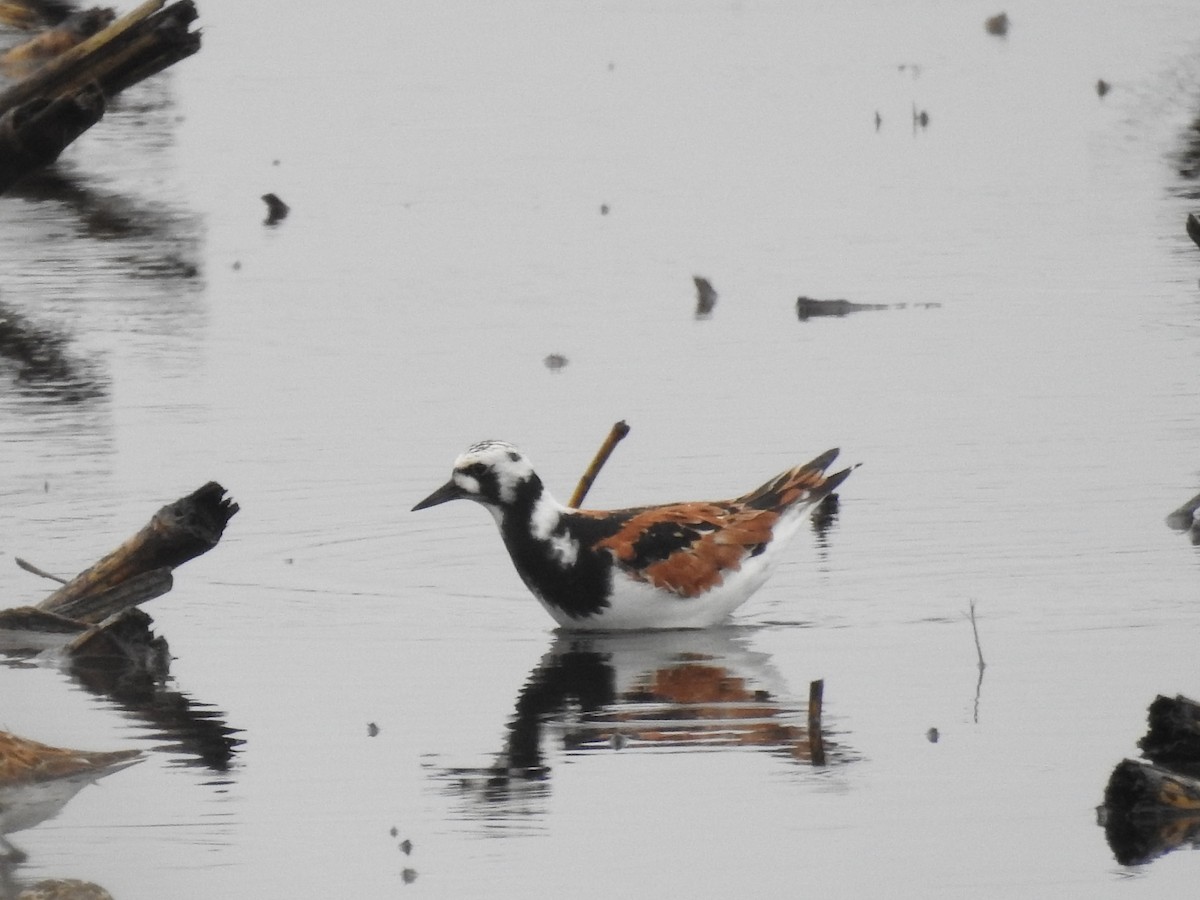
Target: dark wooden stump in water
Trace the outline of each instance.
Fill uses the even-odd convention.
[[[1149,731],[1137,744],[1147,758],[1157,763],[1190,764],[1200,766],[1200,704],[1181,695],[1171,698],[1160,695],[1151,703],[1148,712]]]
[[[225,495],[225,489],[215,482],[210,482],[198,490],[160,509],[139,532],[42,601],[37,608],[93,625],[114,614],[170,591],[171,570],[211,549],[218,543],[228,522],[240,507]]]

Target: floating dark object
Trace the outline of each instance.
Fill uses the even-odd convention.
[[[552,353],[546,356],[543,361],[544,365],[552,371],[559,371],[565,367],[569,361],[564,355]]]
[[[1188,234],[1199,247],[1200,245],[1200,222],[1194,214],[1189,213],[1186,222],[1186,229]]]
[[[264,224],[269,225],[274,225],[286,217],[290,211],[289,206],[273,193],[263,194],[261,198],[266,204],[268,211]]]
[[[1010,25],[1010,21],[1005,11],[988,18],[985,22],[985,28],[988,33],[995,36],[1003,36],[1007,35]]]
[[[940,736],[939,730],[935,727],[930,727],[926,733],[926,739],[931,743],[938,743]]]
[[[373,722],[369,722],[367,728],[368,732],[368,736],[373,737],[377,736],[381,732],[377,724]]]
[[[889,308],[887,304],[866,304],[856,303],[843,299],[819,300],[800,295],[796,302],[797,317],[802,321],[818,317],[841,317],[853,312],[873,310],[881,310]]]
[[[1103,79],[1099,79],[1096,83],[1095,88],[1099,97],[1103,98],[1111,89],[1111,85]]]
[[[913,104],[912,113],[913,126],[914,132],[919,128],[923,129],[928,127],[930,118],[926,110],[918,110],[915,104]]]
[[[692,276],[697,292],[697,303],[695,311],[695,319],[705,319],[710,318],[718,298],[718,294],[706,278],[699,276]]]
[[[877,110],[874,117],[875,127],[876,132],[880,130],[882,122],[882,118],[880,113]]]
[[[601,204],[600,209],[601,216],[605,216],[609,213],[610,209],[609,205],[605,203],[606,204]]]
[[[399,850],[406,855],[411,855],[413,847],[412,840],[406,839],[399,844]]]

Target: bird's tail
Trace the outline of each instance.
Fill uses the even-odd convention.
[[[819,501],[837,488],[850,474],[855,467],[850,467],[831,474],[826,474],[826,470],[838,456],[840,450],[835,448],[827,451],[809,462],[786,471],[738,499],[748,507],[759,509],[783,509],[799,504],[809,505]]]

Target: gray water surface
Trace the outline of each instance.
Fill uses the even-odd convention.
[[[29,856],[10,879],[83,878],[127,898],[242,896],[757,896],[775,892],[902,897],[1159,897],[1192,889],[1200,855],[1185,849],[1141,866],[1120,866],[1094,817],[1111,767],[1135,750],[1155,694],[1200,694],[1195,649],[1200,555],[1163,517],[1200,488],[1200,253],[1182,227],[1200,189],[1184,154],[1200,105],[1200,31],[1190,2],[1009,5],[1007,38],[984,32],[992,7],[913,3],[360,3],[353,11],[219,0],[201,3],[202,52],[128,94],[42,179],[0,199],[0,314],[21,324],[37,353],[0,360],[0,588],[7,605],[35,602],[51,590],[11,558],[70,576],[136,531],[157,508],[215,478],[242,507],[218,548],[178,570],[173,592],[147,606],[173,655],[169,681],[122,692],[35,657],[0,661],[0,727],[57,746],[146,749],[148,760],[81,792],[55,819],[11,837]],[[778,574],[722,630],[575,639],[561,634],[517,579],[488,515],[465,504],[410,514],[468,443],[492,436],[519,443],[564,500],[613,421],[633,426],[588,497],[596,507],[734,496],[834,444],[857,464],[829,530],[801,534]],[[824,678],[827,765],[813,767],[804,717],[809,681]],[[797,295],[889,307],[800,322]],[[693,275],[708,277],[720,296],[711,318],[696,320]],[[264,227],[266,191],[292,206],[283,223]],[[986,670],[980,675],[968,611],[974,602]]]

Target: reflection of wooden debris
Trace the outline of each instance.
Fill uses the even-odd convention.
[[[266,203],[268,211],[264,224],[271,226],[276,224],[287,216],[290,211],[289,206],[276,195],[273,192],[262,195],[261,199]]]
[[[1003,36],[1007,35],[1010,24],[1009,18],[1004,11],[998,14],[990,17],[985,21],[985,28],[988,33],[995,36]]]
[[[0,193],[31,171],[54,162],[63,150],[103,116],[107,99],[196,52],[200,45],[200,34],[187,30],[197,15],[193,0],[180,0],[164,7],[165,0],[148,0],[133,11],[41,65],[31,75],[0,93]]]
[[[692,276],[697,292],[697,302],[695,313],[696,319],[705,319],[710,318],[718,298],[717,292],[706,278],[699,276]]]
[[[1200,704],[1182,696],[1171,698],[1159,695],[1149,707],[1149,731],[1138,743],[1147,760],[1122,760],[1111,774],[1098,815],[1117,860],[1125,865],[1141,864],[1180,847],[1200,845]]]
[[[58,748],[0,731],[0,848],[6,849],[11,857],[20,858],[24,855],[5,840],[4,836],[33,827],[56,815],[79,790],[101,778],[134,764],[144,758],[139,750],[95,752]]]
[[[1200,222],[1194,214],[1189,213],[1186,222],[1186,229],[1188,234],[1199,247],[1200,245]]]

